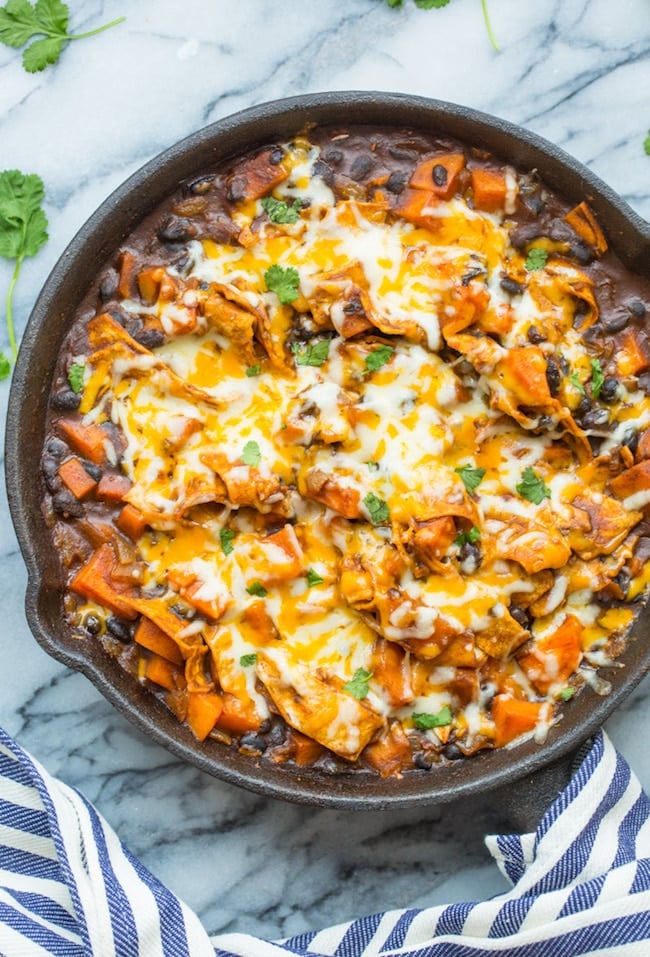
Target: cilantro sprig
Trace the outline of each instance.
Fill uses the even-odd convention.
[[[322,366],[328,359],[331,339],[324,339],[317,342],[304,345],[293,343],[291,347],[297,365],[303,366],[318,367]]]
[[[266,196],[261,201],[261,205],[272,222],[278,224],[293,224],[297,222],[300,215],[301,203],[299,199],[294,199],[290,205],[286,201],[277,199],[271,196]]]
[[[24,174],[17,170],[5,170],[0,173],[0,256],[16,261],[6,297],[6,322],[12,357],[16,358],[18,351],[13,318],[13,297],[23,261],[26,257],[35,255],[48,238],[46,216],[41,206],[44,195],[44,184],[37,174]],[[0,378],[5,378],[10,372],[10,360],[0,352]]]
[[[500,50],[492,28],[488,11],[487,0],[481,0],[481,5],[485,27],[490,41],[495,51]],[[452,0],[414,0],[415,6],[421,9],[427,10],[432,9],[441,9],[447,6]],[[394,8],[401,8],[403,4],[403,0],[385,0],[389,7]]]
[[[460,532],[455,539],[453,543],[460,547],[466,544],[475,544],[480,540],[481,534],[480,529],[476,526],[472,526],[469,530]]]
[[[373,524],[378,525],[385,523],[389,520],[390,513],[387,503],[371,492],[363,498],[363,503],[369,514]]]
[[[299,272],[293,267],[283,267],[278,264],[273,264],[264,273],[264,279],[268,290],[276,293],[281,304],[288,305],[295,301],[298,297],[299,293]]]
[[[126,17],[121,17],[92,30],[78,34],[68,33],[69,15],[68,6],[60,0],[37,0],[33,4],[27,0],[8,0],[4,7],[0,8],[0,42],[15,49],[25,47],[22,56],[23,67],[28,72],[32,73],[44,70],[48,64],[54,64],[58,59],[65,45],[71,41],[91,37],[123,22]],[[30,42],[35,37],[41,38]]]
[[[358,700],[363,700],[367,697],[369,690],[369,682],[372,677],[372,673],[362,668],[357,668],[352,679],[343,685],[343,689]]]
[[[533,247],[529,249],[525,265],[526,271],[538,271],[544,268],[548,259],[548,251],[541,247]]]
[[[448,726],[452,721],[452,714],[449,706],[445,705],[436,713],[420,712],[422,713],[415,712],[411,715],[415,726],[418,730],[429,730],[434,728]]]
[[[466,491],[470,494],[474,493],[481,483],[485,475],[486,470],[483,468],[475,468],[467,464],[460,467],[455,468],[455,472],[459,475],[465,487]]]
[[[387,345],[381,345],[366,356],[365,361],[365,368],[367,372],[377,371],[389,362],[394,352],[394,348]]]
[[[644,140],[643,143],[644,150],[645,154],[650,156],[650,130],[648,130],[648,134]]]
[[[260,464],[261,458],[261,451],[257,442],[253,440],[249,440],[245,445],[240,456],[242,463],[250,467],[256,467]]]
[[[605,381],[605,378],[600,361],[596,358],[592,358],[590,361],[591,369],[591,392],[594,399],[598,398]]]
[[[523,498],[535,504],[539,505],[547,498],[551,498],[551,492],[541,476],[536,473],[532,467],[528,466],[522,473],[521,481],[516,486],[516,492]]]
[[[67,377],[71,388],[74,393],[78,394],[82,391],[84,382],[85,366],[81,363],[73,363],[68,370]]]

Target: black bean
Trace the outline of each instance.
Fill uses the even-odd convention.
[[[530,629],[532,619],[528,611],[520,606],[516,605],[511,605],[509,609],[511,615],[520,626],[526,630]]]
[[[623,567],[619,573],[614,577],[613,581],[617,583],[625,599],[627,596],[631,580],[631,576],[629,571],[627,568]]]
[[[84,514],[84,507],[66,488],[56,492],[52,497],[52,507],[55,513],[64,518],[81,518]]]
[[[81,402],[81,394],[78,394],[69,389],[67,389],[53,394],[51,400],[52,407],[59,411],[72,411],[77,409]]]
[[[130,317],[124,320],[124,327],[126,331],[132,338],[137,339],[144,327],[143,321],[137,317]]]
[[[477,544],[470,542],[465,542],[461,547],[459,551],[459,560],[462,562],[470,561],[474,563],[477,568],[481,564],[481,552],[479,547]]]
[[[400,194],[405,188],[408,181],[408,174],[401,170],[397,170],[391,173],[386,183],[386,189],[393,194]]]
[[[320,159],[317,159],[313,166],[313,173],[321,178],[326,185],[331,187],[334,183],[334,173],[331,167]]]
[[[446,745],[444,752],[446,758],[452,761],[463,759],[465,756],[455,743],[452,742]]]
[[[269,746],[277,746],[283,744],[286,738],[286,726],[279,721],[275,721],[267,735],[268,743]]]
[[[561,371],[558,363],[554,357],[550,356],[547,360],[546,367],[546,378],[549,389],[552,396],[556,396],[559,391],[562,379]]]
[[[151,328],[147,329],[145,328],[134,337],[138,343],[148,349],[153,349],[160,346],[164,343],[164,334],[159,330]]]
[[[638,386],[647,394],[650,394],[650,370],[642,373],[638,376],[637,381]]]
[[[121,642],[126,644],[130,642],[132,637],[130,625],[125,621],[115,616],[111,616],[106,621],[106,625],[107,631]]]
[[[641,319],[645,318],[647,309],[645,304],[641,299],[635,298],[628,302],[627,307],[632,315],[637,319]]]
[[[62,487],[62,481],[56,471],[52,473],[48,473],[44,471],[44,479],[47,490],[52,494],[57,493]]]
[[[247,181],[246,177],[240,174],[233,175],[228,184],[227,197],[230,202],[238,202],[245,198],[247,188]]]
[[[350,315],[365,316],[365,310],[359,296],[352,296],[346,303],[343,308],[344,315]]]
[[[596,408],[586,412],[582,419],[582,426],[584,429],[593,428],[601,428],[609,423],[609,414],[607,410],[602,408]]]
[[[609,404],[616,400],[618,392],[618,380],[614,377],[609,376],[605,378],[600,390],[598,397],[604,402]]]
[[[118,291],[119,278],[117,272],[113,269],[106,272],[100,281],[99,288],[99,298],[105,302],[113,298],[117,295]]]
[[[524,290],[524,286],[508,276],[504,276],[500,282],[500,287],[511,295],[521,295]]]
[[[576,242],[571,244],[568,250],[568,255],[582,265],[587,265],[592,262],[594,258],[594,254],[591,248],[586,243],[580,242]]]
[[[268,158],[270,164],[275,166],[279,165],[282,161],[284,157],[284,151],[281,146],[277,146],[272,149]]]
[[[533,344],[539,344],[546,341],[546,337],[532,324],[527,331],[527,337],[529,342]]]
[[[95,614],[87,614],[83,621],[84,628],[87,633],[94,636],[100,633],[101,629],[101,621]]]
[[[239,743],[241,747],[253,750],[262,753],[267,749],[267,743],[262,736],[253,732],[247,732],[241,736]]]
[[[69,449],[66,443],[59,438],[52,436],[48,440],[45,446],[46,452],[59,459],[64,455],[68,454]]]
[[[612,333],[616,333],[624,329],[628,324],[630,320],[630,313],[624,310],[618,310],[613,312],[604,314],[601,317],[602,324],[607,331]]]
[[[590,411],[592,407],[592,403],[590,398],[585,395],[581,399],[575,411],[574,416],[576,418],[582,418]]]
[[[625,432],[622,444],[628,448],[633,454],[636,452],[639,442],[639,433],[634,429],[630,429]]]
[[[540,215],[543,210],[545,205],[543,200],[537,195],[530,195],[524,200],[524,204],[532,214],[536,216]]]
[[[435,185],[441,187],[446,185],[448,180],[448,170],[443,164],[434,164],[432,171],[432,178]]]
[[[419,751],[414,754],[413,761],[415,767],[421,770],[430,771],[433,765],[433,759],[425,752]]]
[[[563,376],[569,376],[570,372],[570,366],[568,362],[564,356],[560,354],[559,359],[559,365]]]
[[[103,470],[100,466],[85,459],[82,462],[85,469],[91,476],[96,482],[99,482],[103,474]]]
[[[197,227],[187,219],[171,216],[157,229],[157,236],[160,241],[166,244],[178,244],[186,242],[194,238],[197,234]]]
[[[354,160],[351,165],[349,172],[349,177],[358,182],[366,177],[370,172],[374,164],[372,157],[366,154],[359,154]]]
[[[194,195],[202,195],[208,192],[212,187],[213,181],[213,177],[209,176],[204,176],[192,182],[188,188],[190,193]]]
[[[388,151],[389,155],[398,160],[414,161],[419,159],[419,154],[416,150],[407,147],[393,146],[389,146]]]
[[[332,148],[323,153],[323,158],[327,163],[335,166],[340,164],[344,158],[344,154],[343,151],[337,148]]]

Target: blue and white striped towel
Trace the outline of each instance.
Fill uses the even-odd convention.
[[[513,884],[512,890],[488,901],[387,912],[275,943],[238,933],[209,937],[196,915],[133,857],[90,803],[78,792],[55,779],[0,729],[0,954],[4,957],[44,957],[50,955],[109,957],[283,957],[294,955],[446,957],[576,957],[580,955],[650,957],[650,804],[633,773],[602,732],[565,790],[547,811],[535,834],[488,837],[487,843],[500,868]]]

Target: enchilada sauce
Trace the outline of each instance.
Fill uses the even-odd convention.
[[[201,739],[245,751],[254,759],[391,775],[415,772],[532,736],[541,741],[585,683],[606,694],[604,670],[620,653],[645,593],[650,549],[650,345],[647,334],[648,283],[622,268],[585,197],[572,207],[531,173],[458,142],[406,130],[324,129],[266,146],[186,182],[135,230],[95,280],[71,327],[54,376],[43,461],[44,507],[62,567],[67,625],[82,641],[98,642]]]

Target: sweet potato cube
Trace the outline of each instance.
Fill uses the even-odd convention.
[[[429,190],[442,199],[448,199],[456,192],[459,184],[459,175],[465,165],[465,156],[461,153],[452,153],[448,154],[441,154],[428,159],[417,166],[409,182],[409,186],[422,190]]]
[[[88,496],[97,486],[96,480],[91,476],[77,457],[73,456],[62,463],[58,470],[58,475],[69,490],[79,501]]]
[[[222,712],[222,698],[217,692],[194,692],[188,691],[186,719],[195,737],[200,741],[205,740],[217,723]]]
[[[507,695],[497,695],[494,699],[492,705],[492,715],[495,725],[495,747],[502,747],[520,736],[533,730],[542,716],[543,704],[536,702],[516,699]]]
[[[106,461],[106,443],[109,438],[106,431],[100,426],[91,423],[86,425],[79,419],[73,419],[61,418],[57,423],[57,427],[74,451],[91,462],[100,465]]]
[[[473,194],[473,203],[475,208],[487,212],[494,212],[504,208],[507,194],[507,185],[505,176],[503,172],[479,168],[471,170],[471,182]]]
[[[136,642],[143,647],[165,658],[178,666],[183,666],[183,656],[176,642],[163,631],[156,624],[146,617],[142,617],[139,623],[134,636]]]
[[[115,612],[119,616],[131,621],[138,616],[129,600],[135,593],[132,585],[126,581],[118,581],[112,576],[117,562],[114,551],[109,543],[100,546],[93,554],[89,560],[76,574],[70,582],[70,588],[88,599],[93,600]]]

